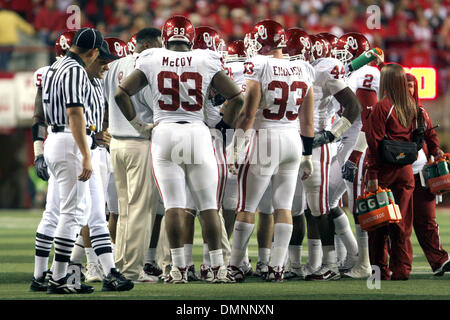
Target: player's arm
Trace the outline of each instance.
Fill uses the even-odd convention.
[[[253,127],[255,117],[261,98],[262,94],[262,90],[261,83],[257,81],[253,80],[247,79],[246,84],[247,89],[242,110],[240,113],[236,123],[236,127],[244,130],[245,131]]]
[[[44,152],[44,148],[43,143],[45,139],[46,135],[47,125],[45,121],[45,117],[43,108],[42,95],[42,88],[38,87],[35,99],[32,130],[33,145],[35,157],[34,161],[36,173],[39,177],[45,181],[49,180],[49,175],[43,154]]]
[[[241,109],[244,103],[244,99],[239,88],[231,78],[226,75],[225,71],[220,71],[215,74],[212,80],[212,85],[213,89],[226,99],[226,107],[223,108],[223,119],[222,119],[226,126],[233,127]]]
[[[342,105],[344,109],[341,118],[335,123],[333,125],[330,131],[336,139],[340,137],[351,125],[357,118],[361,113],[362,108],[360,103],[354,92],[347,86],[346,87],[334,94],[334,96],[338,102]]]
[[[301,180],[304,180],[310,177],[313,171],[312,156],[312,151],[314,136],[314,120],[313,116],[314,112],[314,96],[313,87],[311,86],[305,98],[299,111],[300,130],[303,147],[303,154],[302,159],[300,164],[300,168],[303,172]]]
[[[136,69],[125,79],[121,83],[118,87],[115,94],[114,98],[119,108],[125,117],[136,130],[145,137],[149,138],[154,125],[146,123],[136,115],[135,109],[131,101],[130,97],[134,95],[144,88],[148,83],[147,77],[145,75],[141,70]]]

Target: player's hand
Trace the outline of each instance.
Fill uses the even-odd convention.
[[[333,134],[329,131],[323,130],[324,131],[316,132],[314,133],[313,148],[313,149],[321,146],[325,144],[333,142],[335,138]]]
[[[312,175],[313,171],[312,155],[303,155],[301,160],[300,167],[301,173],[302,175],[301,180],[305,180],[309,178]]]
[[[111,135],[106,129],[105,131],[101,131],[96,134],[95,135],[95,140],[98,145],[108,148],[109,147],[112,136]]]
[[[135,130],[147,139],[150,139],[151,137],[151,133],[153,129],[156,125],[154,124],[144,122],[136,116],[134,119],[130,120],[130,124],[135,128]]]
[[[384,59],[384,51],[382,51],[381,55],[377,54],[376,52],[370,51],[369,54],[371,54],[376,57],[376,65],[379,66],[382,62],[383,64],[385,60]]]
[[[440,149],[438,149],[434,158],[435,158],[435,161],[442,159],[444,156],[444,152]]]
[[[34,164],[37,176],[43,180],[46,181],[49,179],[48,168],[43,155],[42,154],[37,157],[36,158]]]
[[[90,157],[83,157],[82,160],[82,171],[80,175],[78,176],[78,180],[83,181],[83,182],[88,180],[91,177],[93,169]]]
[[[354,182],[354,178],[356,174],[357,170],[357,168],[356,164],[349,160],[347,160],[342,168],[342,175],[343,179],[348,181],[350,182]]]
[[[239,169],[239,165],[237,160],[238,156],[237,155],[237,151],[235,146],[232,142],[226,149],[227,168],[230,174],[237,175],[238,169]]]
[[[376,179],[372,179],[368,181],[367,188],[369,192],[375,193],[378,189],[378,180]]]

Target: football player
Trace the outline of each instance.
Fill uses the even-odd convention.
[[[153,48],[142,52],[136,62],[136,70],[121,83],[114,98],[126,118],[138,132],[152,133],[152,150],[154,175],[166,210],[165,222],[173,264],[169,276],[164,280],[168,283],[187,283],[187,273],[183,240],[185,232],[181,219],[187,206],[186,190],[188,187],[200,213],[203,235],[207,239],[213,275],[212,283],[225,283],[234,282],[224,263],[221,242],[221,230],[217,204],[218,172],[210,131],[204,123],[206,119],[203,108],[204,101],[207,97],[207,90],[210,85],[228,100],[223,119],[225,123],[231,124],[242,105],[243,99],[239,89],[223,70],[220,55],[212,50],[191,50],[195,35],[193,24],[184,16],[174,16],[165,22],[162,33],[164,48]],[[148,85],[151,89],[154,108],[154,119],[156,126],[142,121],[136,114],[129,98]]]

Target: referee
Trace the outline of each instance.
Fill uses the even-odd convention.
[[[90,293],[94,291],[93,287],[82,284],[72,284],[68,282],[67,268],[76,237],[81,227],[86,224],[86,203],[89,183],[84,183],[91,177],[92,171],[90,148],[92,141],[90,136],[91,130],[95,130],[93,115],[89,105],[89,99],[93,89],[84,67],[91,65],[99,56],[103,40],[102,34],[94,29],[84,28],[77,31],[69,52],[50,67],[44,77],[43,82],[42,99],[47,123],[51,127],[44,149],[44,157],[50,171],[56,179],[60,196],[60,215],[54,236],[55,258],[52,276],[49,281],[47,293],[61,294],[74,293]]]

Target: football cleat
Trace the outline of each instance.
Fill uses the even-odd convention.
[[[159,282],[159,277],[147,274],[146,272],[142,270],[137,280],[134,280],[135,283],[155,283]]]
[[[372,267],[369,265],[356,264],[355,266],[346,272],[342,274],[343,278],[366,279],[372,274]]]
[[[434,276],[443,276],[445,272],[449,272],[450,270],[450,259],[446,261],[441,265],[441,267],[434,272]]]
[[[304,265],[299,264],[291,263],[289,270],[285,270],[283,275],[284,279],[290,279],[297,278],[304,279]]]
[[[110,272],[103,280],[103,284],[102,291],[127,291],[131,290],[134,286],[134,282],[130,280],[125,278],[117,269],[113,268],[112,268]]]
[[[234,283],[236,282],[234,278],[226,267],[226,266],[222,265],[224,266],[211,267],[211,270],[213,274],[213,278],[211,282],[212,283]]]
[[[168,264],[164,266],[164,270],[162,274],[158,277],[162,280],[165,280],[168,276],[171,270],[172,266],[171,264]]]
[[[248,263],[243,262],[245,263],[239,267],[243,272],[246,278],[247,277],[252,276],[254,271],[253,271],[251,263],[251,261],[250,259]]]
[[[358,255],[352,255],[354,256],[348,255],[347,256],[343,263],[338,268],[340,273],[342,274],[348,272],[357,264],[358,260]]]
[[[87,264],[86,269],[85,281],[89,283],[96,282],[102,282],[104,277],[102,267],[97,263],[95,263],[91,262]]]
[[[187,269],[185,266],[184,268],[172,266],[170,273],[168,275],[164,280],[165,283],[171,283],[175,284],[184,283],[188,283],[187,274]]]
[[[337,264],[332,264],[328,265],[322,265],[320,269],[313,273],[305,277],[305,280],[309,281],[313,280],[314,281],[324,281],[339,280],[341,277],[338,269]]]
[[[195,266],[193,265],[189,265],[187,269],[187,277],[188,281],[198,281],[200,280],[195,271]]]
[[[210,266],[208,266],[204,264],[202,264],[200,268],[200,279],[205,281],[207,282],[211,282],[213,279],[213,274]]]
[[[238,267],[231,265],[228,268],[228,270],[233,278],[234,278],[236,282],[244,282],[246,277],[244,272],[241,267]]]
[[[265,280],[269,282],[283,282],[284,276],[284,267],[280,266],[273,267],[269,266],[268,267],[268,273]]]
[[[260,261],[257,262],[255,273],[254,271],[253,276],[260,277],[264,279],[267,275],[268,271],[268,266],[267,264]]]
[[[153,263],[145,263],[144,267],[143,269],[146,274],[153,276],[159,276],[163,273],[161,268],[158,266],[156,262],[151,262]]]
[[[49,280],[52,274],[53,273],[49,270],[44,272],[43,276],[37,279],[33,277],[30,287],[30,291],[37,292],[43,292],[47,291],[48,283]]]
[[[67,275],[61,279],[57,281],[51,277],[48,283],[47,294],[83,294],[92,293],[95,289],[91,286],[79,283],[73,284],[67,283],[68,279],[72,275]]]

